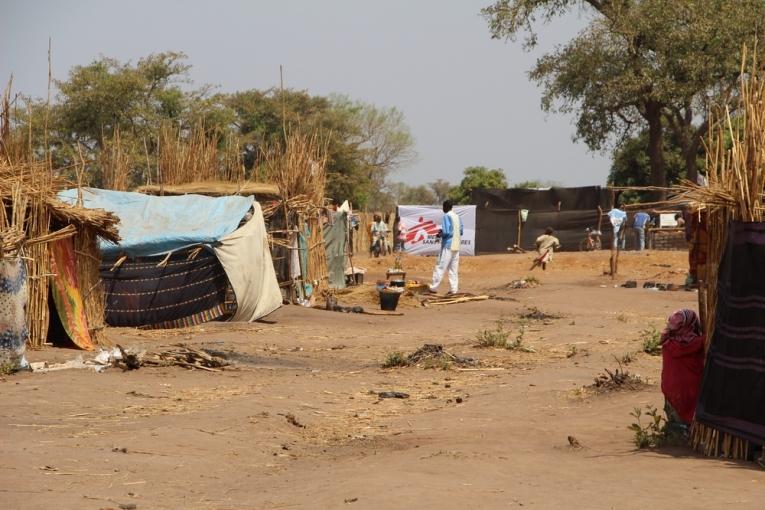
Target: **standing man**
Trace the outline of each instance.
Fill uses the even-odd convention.
[[[445,273],[448,272],[449,286],[449,294],[456,294],[458,291],[458,277],[459,253],[463,231],[463,226],[460,218],[452,209],[453,205],[451,200],[445,200],[443,203],[443,209],[444,215],[442,221],[442,227],[437,235],[441,240],[441,249],[433,272],[432,283],[429,288],[430,293],[436,293]]]
[[[620,241],[620,234],[626,222],[627,214],[624,210],[624,205],[622,205],[618,208],[614,207],[608,214],[611,223],[613,228],[613,249],[621,248],[623,251],[625,247],[625,238],[623,235]]]
[[[645,212],[641,211],[635,215],[633,223],[633,227],[636,233],[638,241],[638,251],[644,250],[645,246],[645,229],[650,219],[650,215]]]

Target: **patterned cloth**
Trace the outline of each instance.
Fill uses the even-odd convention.
[[[27,368],[28,364],[24,356],[26,344],[29,334],[26,321],[26,310],[28,298],[27,273],[25,264],[21,258],[8,258],[0,260],[0,364],[10,364],[14,369]]]
[[[765,391],[765,263],[765,222],[742,222],[734,221],[729,224],[726,249],[719,266],[714,330],[710,340],[701,390],[696,411],[696,420],[709,427],[760,444],[765,444],[765,407],[762,402]]]

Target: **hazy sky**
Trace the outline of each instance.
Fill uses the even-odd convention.
[[[605,184],[610,158],[589,153],[583,143],[572,143],[572,119],[558,114],[545,115],[539,108],[540,91],[525,75],[541,52],[575,34],[584,21],[575,13],[542,31],[542,48],[529,55],[518,44],[492,40],[478,10],[492,0],[300,0],[218,1],[5,0],[0,23],[0,80],[14,73],[14,90],[42,97],[47,91],[47,37],[52,37],[54,78],[65,78],[72,65],[86,64],[101,55],[132,61],[150,53],[171,50],[186,52],[195,84],[214,83],[222,91],[272,87],[279,84],[279,65],[284,65],[286,86],[320,94],[339,93],[381,106],[394,106],[402,110],[415,138],[419,161],[391,177],[414,185],[442,177],[457,183],[465,166],[478,165],[503,168],[510,183],[530,179],[554,180],[567,185]]]

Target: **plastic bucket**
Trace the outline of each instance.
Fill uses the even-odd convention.
[[[390,311],[395,311],[401,294],[400,292],[380,291],[379,293],[381,310]]]

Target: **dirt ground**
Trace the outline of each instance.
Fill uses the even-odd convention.
[[[155,332],[109,330],[111,340],[135,349],[162,350],[177,342],[228,352],[237,365],[217,373],[173,367],[97,372],[76,370],[6,376],[0,384],[0,509],[95,509],[468,508],[642,509],[647,508],[764,508],[765,472],[755,465],[702,458],[687,449],[636,450],[630,429],[633,408],[664,404],[659,387],[661,358],[640,353],[642,329],[661,328],[668,313],[680,307],[696,307],[696,292],[643,290],[642,281],[684,282],[685,252],[624,253],[616,280],[602,274],[608,265],[608,253],[557,253],[551,269],[533,271],[541,286],[525,289],[508,289],[508,282],[528,276],[529,255],[465,256],[461,261],[461,290],[504,298],[429,308],[401,305],[402,316],[353,315],[287,305],[257,324],[210,324],[186,330]],[[426,343],[438,343],[454,354],[475,358],[479,365],[466,368],[381,368],[381,362],[393,351],[411,352]],[[635,359],[623,368],[646,379],[649,384],[630,390],[600,394],[586,388],[606,368],[613,370],[628,353]],[[502,316],[513,340],[518,338],[535,352],[475,348],[477,332],[493,327]],[[408,277],[429,280],[433,259],[405,258]],[[31,361],[72,359],[82,352],[53,348],[30,353]],[[392,260],[362,260],[353,263],[368,267],[367,284],[382,276]],[[341,304],[367,306],[368,289],[341,296]],[[519,316],[535,308],[562,318],[524,321]],[[408,399],[378,399],[381,391],[407,392]],[[638,289],[618,287],[627,280],[638,280]],[[567,436],[573,436],[582,448],[571,447]]]

